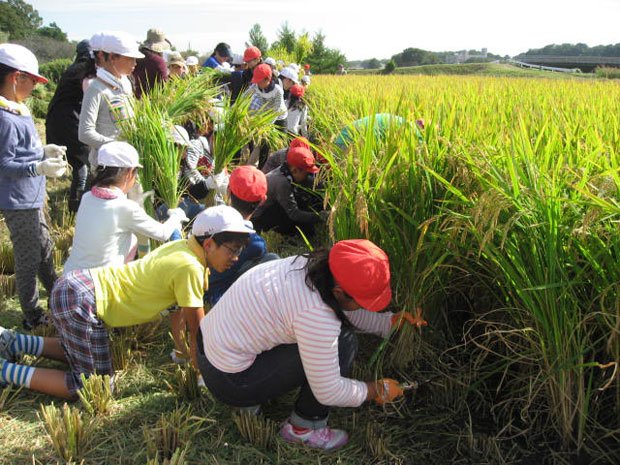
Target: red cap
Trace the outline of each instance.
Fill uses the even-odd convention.
[[[293,85],[290,89],[290,92],[293,96],[298,97],[303,97],[305,90],[304,86],[296,84],[297,85]]]
[[[329,252],[328,264],[336,283],[362,307],[373,312],[382,310],[391,302],[392,294],[390,284],[390,270],[388,257],[384,251],[370,241],[363,239],[354,239],[337,242]]]
[[[289,148],[292,149],[298,147],[302,147],[308,149],[310,149],[310,144],[308,140],[304,137],[299,136],[301,137],[297,137],[290,142]]]
[[[295,167],[303,170],[309,173],[316,173],[320,170],[315,164],[315,159],[312,153],[309,149],[302,147],[294,147],[296,148],[289,149],[287,153],[287,162],[289,166]]]
[[[267,78],[268,79],[272,79],[272,71],[271,67],[267,64],[263,63],[255,67],[253,71],[253,76],[251,82],[254,84],[256,84]]]
[[[266,199],[268,190],[266,177],[264,173],[251,165],[244,165],[238,167],[232,171],[229,180],[229,189],[235,196],[244,201],[249,202],[261,202]]]
[[[309,64],[305,64],[304,67],[305,70],[310,69],[310,65]]]
[[[244,51],[243,60],[246,63],[254,59],[261,58],[262,54],[259,48],[252,46],[253,47],[249,47]]]

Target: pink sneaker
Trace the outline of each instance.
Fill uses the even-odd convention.
[[[287,442],[304,444],[310,447],[331,451],[340,448],[348,443],[348,435],[344,430],[334,429],[327,427],[315,430],[308,429],[301,433],[296,433],[291,423],[287,420],[280,429],[280,436]]]

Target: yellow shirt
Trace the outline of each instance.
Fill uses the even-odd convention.
[[[202,249],[193,236],[186,240],[174,241],[161,246],[143,258],[121,266],[112,266],[96,268],[90,270],[94,282],[97,312],[98,317],[108,326],[117,327],[136,325],[154,320],[165,310],[175,304],[181,307],[203,307],[203,293],[208,283],[208,270]]]

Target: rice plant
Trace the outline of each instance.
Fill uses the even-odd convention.
[[[13,250],[12,244],[8,241],[3,241],[0,245],[0,274],[10,274],[14,273],[15,269]]]
[[[274,446],[277,429],[277,426],[275,422],[261,415],[256,415],[243,412],[233,413],[233,420],[239,432],[244,439],[254,446],[261,449],[268,449]]]
[[[111,383],[111,379],[109,375],[92,375],[87,378],[84,374],[81,374],[82,386],[77,392],[82,404],[88,413],[93,416],[100,415],[105,415],[110,413],[113,401]]]
[[[198,384],[198,379],[199,373],[190,362],[180,365],[175,366],[174,383],[172,387],[173,391],[177,394],[177,396],[186,401],[193,401],[201,396],[200,386]]]
[[[12,297],[16,295],[16,286],[15,275],[10,275],[0,274],[0,293],[4,298],[8,298]]]
[[[22,388],[16,388],[11,385],[5,385],[0,391],[0,412],[7,411],[11,403],[16,400],[21,389]]]
[[[186,459],[187,451],[187,447],[183,449],[176,449],[170,458],[171,459],[164,459],[160,461],[158,452],[152,459],[147,460],[146,465],[185,465],[188,463]]]
[[[85,457],[88,452],[90,444],[94,438],[94,432],[97,424],[95,419],[91,417],[83,418],[82,414],[79,409],[64,403],[62,408],[56,407],[53,403],[47,406],[42,404],[40,408],[39,416],[43,423],[49,439],[58,457],[65,462],[79,461]]]
[[[144,425],[144,433],[147,449],[150,456],[157,456],[164,460],[171,460],[177,451],[185,449],[190,443],[192,439],[200,430],[203,420],[192,415],[191,407],[177,407],[174,411],[167,413],[162,413],[154,426]]]

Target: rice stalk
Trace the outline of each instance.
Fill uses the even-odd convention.
[[[277,429],[276,423],[271,420],[260,415],[255,415],[243,412],[238,413],[234,413],[232,417],[235,424],[239,432],[244,439],[254,446],[261,449],[269,449],[274,446]]]
[[[89,451],[89,447],[94,437],[94,433],[97,423],[93,417],[83,418],[81,413],[76,407],[70,406],[65,402],[61,408],[57,408],[53,403],[47,406],[42,404],[38,415],[43,422],[49,439],[58,457],[65,462],[77,461],[83,459]]]
[[[204,420],[192,415],[191,406],[185,407],[177,407],[174,411],[161,414],[154,427],[144,426],[144,433],[148,454],[160,457],[164,460],[171,460],[177,450],[183,450],[189,447],[192,439],[199,431]]]
[[[87,378],[84,374],[81,374],[82,386],[77,392],[82,404],[88,413],[92,416],[105,415],[109,414],[114,400],[112,395],[111,378],[109,375],[92,375]]]

